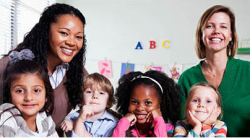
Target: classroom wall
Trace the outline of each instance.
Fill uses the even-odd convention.
[[[181,64],[184,70],[198,63],[199,62],[194,49],[194,36],[198,20],[205,10],[214,5],[219,4],[229,6],[236,15],[236,27],[240,41],[244,39],[250,39],[250,0],[211,0],[207,1],[203,0],[57,0],[57,2],[69,4],[77,8],[83,13],[86,18],[87,23],[85,30],[87,41],[86,67],[89,73],[98,72],[98,61],[103,60],[111,60],[112,62],[113,77],[110,80],[116,88],[121,71],[121,63],[135,63],[135,71],[145,71],[145,65],[163,66],[163,71],[168,64]],[[170,40],[170,48],[166,49],[162,47],[162,42],[165,40]],[[149,41],[154,39],[157,47],[154,49],[149,49]],[[250,61],[250,55],[238,55],[235,57]],[[144,50],[134,50],[139,40]],[[250,42],[246,44],[250,46]]]

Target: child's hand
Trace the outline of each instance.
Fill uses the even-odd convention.
[[[190,123],[193,127],[198,126],[202,127],[202,123],[200,121],[194,117],[190,110],[188,110],[187,115],[187,119],[188,117],[189,125]]]
[[[127,113],[124,117],[128,119],[130,123],[130,126],[133,126],[136,122],[137,121],[136,116],[132,113]]]
[[[81,110],[80,113],[80,114],[77,120],[83,123],[84,123],[89,116],[94,115],[93,108],[93,106],[91,105],[84,105]]]
[[[61,129],[65,132],[72,131],[73,129],[73,121],[69,120],[64,120],[61,124]]]
[[[216,108],[214,109],[213,110],[209,117],[203,122],[202,123],[203,126],[207,126],[206,125],[210,126],[215,123],[217,119],[221,112],[220,108],[219,110],[218,107],[214,107]]]
[[[188,123],[192,125],[193,127],[194,132],[198,134],[199,135],[200,135],[202,126],[202,124],[199,120],[194,117],[190,110],[189,109],[187,113]]]
[[[160,108],[156,109],[154,109],[149,112],[146,117],[147,118],[147,122],[152,122],[154,118],[161,116],[162,116],[162,114],[160,110]]]

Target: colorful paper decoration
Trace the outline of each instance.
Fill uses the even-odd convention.
[[[148,65],[145,67],[146,71],[153,70],[155,70],[162,71],[162,67],[160,66],[156,66]]]
[[[105,60],[107,61],[99,61],[98,63],[99,73],[103,75],[108,78],[112,78],[112,75],[111,62],[110,60]]]
[[[128,72],[133,72],[134,70],[134,68],[135,64],[127,63],[122,63],[121,72],[121,76],[119,77],[121,77],[125,74],[130,73]]]
[[[166,72],[170,78],[171,78],[177,82],[182,72],[182,65],[178,64],[173,64],[175,65],[171,64],[173,65],[168,65],[167,67],[167,71]]]

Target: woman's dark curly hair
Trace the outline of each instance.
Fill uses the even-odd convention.
[[[158,94],[160,101],[160,109],[162,113],[164,120],[168,120],[168,119],[173,123],[177,122],[178,117],[177,112],[178,114],[178,108],[180,104],[180,89],[178,85],[170,78],[164,73],[163,72],[155,71],[151,70],[144,73],[137,71],[139,72],[131,72],[125,75],[119,80],[118,85],[115,96],[117,99],[117,106],[116,106],[118,113],[122,115],[123,116],[127,114],[129,105],[130,97],[131,93],[136,86],[141,85],[146,85],[154,87],[154,88],[158,93]],[[139,76],[139,75],[146,76],[152,78],[158,82],[161,86],[163,90],[163,92],[162,93],[160,88],[155,82],[150,79],[146,78],[135,78]]]
[[[52,23],[56,23],[58,18],[62,15],[69,14],[74,15],[74,16],[79,18],[84,26],[86,23],[85,18],[79,10],[69,5],[56,3],[46,8],[45,9],[41,16],[39,21],[32,29],[24,38],[23,42],[18,45],[14,50],[16,51],[20,51],[23,49],[29,49],[33,52],[35,56],[34,60],[41,64],[47,73],[48,73],[47,64],[47,56],[49,48],[49,39],[50,27]],[[82,85],[84,73],[83,72],[83,68],[85,63],[86,57],[85,59],[86,45],[86,38],[85,34],[83,39],[84,39],[82,47],[79,52],[80,53],[76,54],[69,64],[69,68],[66,73],[67,80],[64,84],[67,90],[70,103],[72,106],[74,108],[82,103]]]
[[[4,95],[3,102],[6,103],[12,103],[11,100],[11,91],[10,93],[11,82],[16,81],[14,80],[20,79],[20,75],[31,74],[33,74],[38,75],[41,80],[43,80],[46,92],[46,101],[44,107],[39,111],[41,112],[45,111],[48,115],[52,114],[54,106],[54,95],[52,87],[51,87],[49,79],[47,74],[44,70],[43,67],[36,62],[31,60],[20,60],[20,61],[10,64],[8,64],[7,68],[4,73]]]

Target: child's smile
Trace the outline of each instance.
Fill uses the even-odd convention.
[[[23,117],[31,116],[36,117],[37,113],[42,109],[46,101],[45,94],[46,93],[44,84],[43,80],[39,79],[41,78],[35,74],[24,74],[26,75],[21,75],[20,74],[19,79],[15,80],[11,83],[11,91],[12,103],[16,105],[16,106],[20,111],[21,112]]]
[[[147,114],[135,114],[138,121],[139,120],[146,119]]]
[[[194,116],[196,118],[201,122],[205,120],[210,116],[212,112],[218,108],[216,101],[216,92],[215,92],[210,88],[197,87],[195,91],[193,92],[192,96],[191,101],[188,105],[188,107],[191,112]]]
[[[22,106],[25,108],[31,109],[32,108],[38,105],[39,104],[23,104]]]
[[[153,87],[145,85],[140,85],[136,87],[135,87],[132,92],[130,97],[129,112],[135,114],[138,123],[144,123],[146,122],[148,113],[153,110],[159,108],[159,99],[157,93],[157,92]]]

